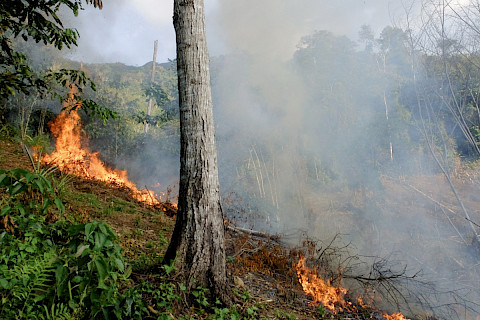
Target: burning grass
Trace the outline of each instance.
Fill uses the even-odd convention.
[[[284,313],[295,315],[296,319],[347,319],[410,320],[400,313],[387,314],[374,307],[373,298],[381,299],[370,294],[365,294],[363,298],[357,297],[342,286],[342,278],[348,268],[340,269],[336,267],[334,260],[342,255],[345,262],[345,248],[341,246],[336,247],[331,243],[318,247],[316,243],[310,240],[303,242],[301,246],[292,248],[281,243],[282,236],[273,237],[258,235],[246,234],[230,229],[228,237],[229,270],[242,281],[236,280],[236,284],[239,289],[247,288],[256,300],[262,302],[262,315],[273,318],[278,317],[277,310],[280,305]]]
[[[344,288],[332,286],[329,280],[323,280],[314,270],[307,267],[305,258],[301,256],[296,266],[298,279],[305,293],[312,297],[313,301],[311,303],[315,305],[320,304],[334,313],[338,310],[342,311],[345,307],[346,303],[345,302],[344,297],[348,290]]]
[[[262,315],[280,318],[285,318],[287,314],[293,314],[299,319],[365,319],[408,320],[402,313],[384,314],[373,309],[372,294],[367,294],[366,303],[353,297],[342,285],[342,279],[355,277],[348,273],[348,261],[341,264],[322,264],[318,257],[332,257],[334,248],[327,245],[317,254],[307,246],[302,249],[308,256],[317,255],[310,263],[297,252],[279,244],[279,237],[268,237],[260,238],[242,234],[238,234],[230,237],[229,248],[230,272],[240,278],[239,287],[252,293],[256,300],[262,307]],[[132,261],[137,261],[137,265],[148,265],[159,261],[165,248],[173,228],[173,220],[159,214],[154,209],[165,210],[157,196],[146,190],[147,201],[136,198],[137,203],[131,200],[139,190],[128,180],[125,172],[108,169],[100,160],[98,154],[90,152],[81,142],[82,132],[78,115],[75,111],[63,113],[57,120],[59,124],[72,122],[60,128],[54,133],[57,138],[57,152],[44,157],[45,162],[54,161],[65,172],[72,173],[79,177],[72,180],[74,191],[65,196],[68,212],[75,212],[76,217],[85,220],[93,218],[104,220],[111,224],[119,236],[126,256]],[[2,153],[0,158],[2,167],[16,167],[21,163],[28,167],[28,161],[18,161],[23,151],[15,150],[9,142],[1,149]],[[395,279],[399,273],[385,273],[386,269],[376,262],[372,267],[375,276],[354,279],[365,283],[371,288],[370,283]],[[390,281],[390,287],[383,282],[382,286],[395,291],[395,283]],[[64,132],[75,132],[75,138],[65,138]],[[397,208],[404,208],[415,204],[409,202]],[[175,204],[170,204],[170,210],[174,213],[176,209]],[[398,184],[398,189],[395,195],[401,194],[402,190]],[[96,179],[104,173],[106,178]],[[330,267],[330,273],[325,271],[325,267]],[[397,199],[392,195],[386,199]],[[281,310],[282,317],[279,316],[277,310]],[[381,299],[377,291],[376,298]]]
[[[330,310],[333,315],[340,313],[346,313],[357,316],[364,316],[366,312],[367,314],[370,313],[369,317],[370,319],[379,318],[380,316],[379,312],[373,310],[363,302],[363,298],[357,298],[356,301],[347,299],[348,290],[339,285],[337,286],[332,285],[329,279],[324,280],[315,269],[309,268],[306,264],[306,259],[301,255],[296,266],[298,279],[306,295],[310,296],[313,300],[309,303],[312,305],[322,306],[327,309]],[[411,320],[404,316],[400,311],[391,315],[384,313],[381,315],[387,320]]]
[[[51,132],[55,138],[55,145],[56,149],[53,153],[44,155],[42,159],[43,164],[57,165],[62,172],[68,173],[85,179],[102,181],[120,187],[128,188],[135,199],[151,206],[156,206],[172,214],[176,209],[176,204],[166,201],[162,201],[162,195],[147,189],[138,189],[135,184],[128,179],[126,170],[108,169],[100,159],[98,152],[91,152],[86,145],[89,141],[82,133],[82,126],[80,117],[77,111],[79,107],[79,103],[73,99],[75,89],[72,88],[69,98],[64,104],[64,109],[57,117],[54,122],[49,124]]]
[[[341,246],[334,246],[330,244],[317,244],[307,241],[292,251],[289,246],[281,244],[282,236],[256,236],[230,231],[228,237],[229,270],[232,276],[237,279],[236,286],[240,293],[246,291],[253,296],[248,303],[258,307],[258,315],[269,319],[349,319],[406,320],[407,318],[399,314],[388,315],[374,310],[371,301],[367,298],[365,303],[355,298],[341,286],[341,282],[348,270],[345,263],[342,269],[338,269],[336,264],[331,261],[343,250]],[[114,188],[109,183],[76,177],[71,179],[64,196],[66,211],[76,219],[87,221],[91,219],[103,220],[109,223],[117,233],[125,256],[135,267],[135,277],[144,282],[143,270],[150,265],[158,263],[162,256],[173,229],[174,220],[158,212],[155,208],[134,200],[128,188],[118,186]],[[312,290],[320,292],[315,282],[320,280],[332,290],[340,294],[341,302],[321,302],[310,296],[299,281],[303,274],[315,286]],[[22,151],[19,147],[18,151],[10,150],[9,165],[20,162]],[[310,269],[299,272],[302,260],[301,254],[304,258],[303,267]],[[327,307],[332,304],[336,307],[332,310]],[[1,152],[8,148],[0,148]],[[329,264],[330,272],[326,272]]]
[[[409,319],[408,319],[400,313],[396,313],[391,315],[385,314],[383,314],[386,320],[411,320]]]

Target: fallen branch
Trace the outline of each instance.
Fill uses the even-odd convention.
[[[465,218],[466,220],[470,222],[476,226],[480,228],[480,225],[471,220],[467,218]]]
[[[279,236],[277,235],[272,235],[268,233],[264,232],[260,232],[249,229],[242,228],[240,227],[236,227],[229,224],[228,224],[227,228],[235,232],[247,234],[253,236],[262,238],[272,240],[275,242],[280,243],[279,240]]]
[[[419,272],[418,272],[413,275],[406,275],[405,271],[402,271],[404,272],[388,275],[383,275],[381,274],[375,277],[369,277],[357,275],[343,275],[343,278],[347,279],[351,279],[359,281],[364,281],[368,282],[369,281],[373,281],[377,282],[382,281],[397,279],[413,279],[417,276]]]

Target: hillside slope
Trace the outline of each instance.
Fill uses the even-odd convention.
[[[314,305],[311,296],[306,296],[298,280],[298,260],[303,255],[316,259],[310,267],[323,269],[322,274],[331,277],[327,284],[337,291],[343,283],[342,277],[353,270],[347,265],[337,265],[326,260],[344,255],[343,248],[336,248],[330,244],[308,240],[308,235],[298,236],[295,241],[304,237],[305,241],[294,246],[284,244],[288,239],[286,235],[271,236],[266,233],[246,231],[229,224],[227,229],[228,265],[235,289],[243,297],[238,307],[244,311],[255,310],[255,318],[277,319],[406,319],[399,316],[389,318],[372,305],[368,306],[356,300],[358,292],[341,295],[342,301],[332,303],[334,311]],[[158,277],[150,271],[152,267],[160,263],[173,231],[175,217],[170,217],[158,209],[135,200],[126,188],[101,182],[69,176],[67,188],[61,194],[66,210],[64,217],[70,221],[86,222],[91,220],[104,221],[112,227],[117,235],[125,257],[133,269],[132,278],[134,286],[144,283],[160,286]],[[366,216],[366,200],[358,192],[346,197],[345,193],[324,193],[323,198],[305,193],[306,204],[318,215],[312,223],[312,229],[340,225],[347,227],[352,225],[352,217],[356,217],[357,225],[353,228],[379,228],[385,219],[396,218],[397,223],[424,212],[438,220],[437,229],[447,224],[458,225],[460,217],[448,220],[446,214],[438,215],[439,210],[459,210],[446,204],[454,203],[440,177],[413,177],[397,180],[390,177],[382,177],[384,201],[377,203],[377,219],[371,227],[372,217]],[[24,168],[31,169],[32,165],[26,154],[18,144],[9,139],[0,139],[0,169]],[[438,263],[468,265],[471,261],[455,259],[454,251],[460,241],[459,236],[450,230],[442,230],[449,233],[449,242],[443,241],[442,249],[446,254],[436,256]],[[407,243],[427,252],[433,248],[439,252],[438,243],[443,240],[414,238],[408,239],[398,230],[387,229],[376,232],[387,240],[385,233],[397,232],[394,237],[400,243]],[[476,192],[472,192],[476,183],[476,178],[465,172],[468,176],[456,181],[463,195],[470,194],[465,203],[472,211],[472,217],[478,217]],[[209,314],[193,309],[187,313],[195,319],[205,319]],[[357,245],[369,245],[368,238],[358,231]],[[155,302],[146,294],[145,299],[151,308],[151,315],[155,319]],[[435,193],[443,196],[435,199],[420,190],[433,190],[432,185],[437,187]],[[186,309],[183,301],[172,312],[181,314]],[[325,218],[332,215],[331,224],[325,224]],[[351,254],[348,259],[359,259]],[[336,266],[337,270],[326,269]],[[64,176],[58,171],[58,177]],[[423,227],[418,223],[416,228]]]
[[[175,217],[168,217],[164,212],[135,200],[127,189],[102,182],[74,177],[68,177],[68,186],[61,195],[66,208],[65,218],[70,221],[86,222],[91,220],[104,221],[112,227],[117,235],[125,257],[133,267],[132,279],[138,284],[149,282],[158,286],[158,277],[150,272],[150,268],[161,262],[173,230]],[[239,292],[246,290],[249,302],[244,301],[245,305],[240,307],[246,310],[253,305],[260,306],[255,308],[259,314],[272,319],[311,319],[316,312],[316,308],[308,306],[307,299],[296,280],[293,264],[297,257],[290,255],[287,249],[281,247],[267,236],[257,238],[251,235],[236,232],[229,229],[227,244],[229,255],[229,269],[235,282],[235,286]],[[0,169],[24,168],[31,171],[32,165],[28,157],[19,144],[9,139],[0,139]],[[192,308],[190,316],[201,319],[205,318],[208,314],[198,315]],[[184,306],[177,306],[177,312],[182,312]],[[156,313],[152,306],[152,317]],[[58,177],[63,176],[60,172],[56,172]],[[155,305],[155,301],[150,301],[151,305]],[[152,297],[145,296],[147,301]]]

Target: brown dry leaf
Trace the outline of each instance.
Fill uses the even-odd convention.
[[[9,215],[5,215],[1,221],[5,230],[10,233],[13,234],[15,230],[18,226],[15,223],[13,219]]]

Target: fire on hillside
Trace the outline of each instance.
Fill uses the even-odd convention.
[[[138,189],[135,184],[128,179],[126,170],[108,169],[99,157],[99,153],[90,151],[85,145],[88,140],[82,133],[82,125],[80,117],[77,111],[81,104],[74,99],[74,89],[72,89],[67,100],[64,103],[64,109],[53,122],[49,124],[51,132],[55,138],[56,150],[49,155],[47,154],[42,157],[42,162],[46,164],[57,165],[61,171],[70,174],[87,179],[103,181],[118,186],[128,188],[135,199],[148,205],[157,207],[162,210],[167,211],[176,211],[177,205],[162,199],[162,195],[147,189]]]
[[[65,108],[50,125],[51,131],[56,140],[56,152],[42,156],[42,163],[57,165],[62,172],[78,176],[86,179],[103,181],[118,186],[128,188],[134,198],[148,205],[158,207],[165,211],[176,211],[176,204],[162,201],[162,196],[147,189],[138,189],[135,184],[128,179],[126,170],[109,169],[101,160],[98,152],[91,152],[86,145],[87,139],[82,133],[82,126],[80,117],[77,111],[81,104],[73,98],[75,91],[71,91],[69,99],[64,104]],[[358,311],[356,305],[364,306],[360,298],[355,304],[345,298],[348,292],[345,288],[333,286],[329,280],[325,281],[315,270],[308,267],[305,259],[301,255],[295,267],[298,279],[306,295],[312,297],[311,305],[321,305],[333,314],[345,311],[354,313]],[[391,315],[374,312],[376,319],[397,320],[410,320],[400,313],[395,313]]]
[[[309,268],[306,264],[306,259],[301,255],[298,262],[296,265],[297,277],[306,295],[311,297],[313,300],[310,304],[317,305],[323,305],[323,307],[329,310],[334,314],[338,312],[347,311],[354,313],[358,311],[355,305],[351,302],[345,299],[348,290],[344,288],[331,285],[330,281],[323,280],[316,270]],[[388,314],[383,313],[379,319],[382,317],[387,320],[410,320],[401,313]],[[359,297],[358,304],[362,306],[366,306]],[[369,317],[373,319],[373,314]]]

